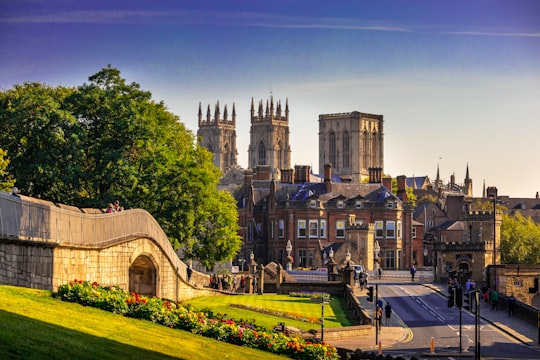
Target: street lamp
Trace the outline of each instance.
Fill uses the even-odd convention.
[[[288,240],[286,245],[287,257],[287,271],[291,271],[292,269],[292,259],[290,254],[291,254],[292,249],[292,245],[290,241],[291,240]]]
[[[333,261],[334,256],[334,252],[332,248],[331,248],[329,252],[329,256],[332,261]]]
[[[495,291],[498,291],[497,280],[497,253],[496,255],[497,250],[496,227],[496,211],[497,195],[497,191],[496,187],[490,187],[486,190],[488,190],[488,196],[493,198],[493,258],[492,262],[494,267],[494,287]]]
[[[375,240],[374,247],[374,252],[375,274],[374,278],[376,279],[378,277],[379,267],[379,254],[381,249],[377,240]]]
[[[348,267],[350,267],[350,265],[351,255],[349,250],[348,248],[345,258],[347,268]]]
[[[423,255],[424,253],[424,266],[426,266],[428,254],[429,254],[427,247],[426,245],[424,248]]]

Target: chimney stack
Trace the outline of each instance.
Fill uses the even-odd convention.
[[[332,186],[331,177],[332,173],[331,168],[332,170],[332,165],[328,163],[329,164],[325,164],[324,169],[324,184],[325,182],[327,192],[331,192],[332,190]]]

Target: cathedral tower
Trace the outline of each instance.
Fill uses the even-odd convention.
[[[224,173],[228,170],[237,166],[236,129],[236,114],[234,102],[233,104],[231,118],[229,116],[226,104],[221,119],[219,100],[215,106],[213,118],[212,118],[209,104],[207,108],[206,117],[203,117],[201,103],[199,103],[198,118],[198,126],[197,137],[201,145],[210,151],[213,155],[213,164],[217,167]]]
[[[290,161],[291,150],[289,142],[289,112],[288,99],[286,102],[284,112],[280,100],[275,107],[272,95],[269,101],[267,100],[265,109],[261,99],[256,112],[253,97],[251,104],[251,116],[250,143],[248,151],[248,168],[255,170],[258,165],[264,165],[269,166],[272,174],[275,174],[275,179],[280,180],[280,170],[291,168]]]
[[[319,173],[324,168],[325,164],[331,164],[333,173],[346,181],[357,183],[369,178],[369,168],[379,168],[383,169],[384,163],[383,140],[384,136],[383,127],[383,116],[363,113],[356,111],[349,113],[319,115]]]

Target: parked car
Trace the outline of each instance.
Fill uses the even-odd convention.
[[[362,273],[363,271],[364,273],[364,268],[360,265],[353,265],[353,268],[356,275],[358,275]]]

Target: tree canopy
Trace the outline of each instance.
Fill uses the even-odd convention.
[[[0,148],[0,190],[4,191],[8,191],[14,186],[15,182],[15,180],[9,177],[9,175],[6,170],[9,163],[9,159],[5,157],[7,156],[6,151]]]
[[[518,212],[512,216],[504,214],[501,226],[501,259],[502,263],[511,264],[540,264],[540,225],[536,224],[532,218],[524,216]]]
[[[24,194],[56,202],[78,206],[103,208],[118,199],[125,208],[144,208],[153,215],[167,234],[175,249],[181,248],[188,258],[197,259],[207,266],[233,258],[241,246],[241,240],[237,233],[237,208],[231,195],[217,190],[220,174],[212,162],[211,154],[197,144],[194,136],[164,104],[154,102],[150,92],[142,90],[137,82],[129,84],[120,76],[120,71],[110,66],[89,77],[89,82],[75,88],[53,87],[38,83],[26,83],[0,93],[0,130],[4,135],[0,140],[0,147],[8,151],[11,161],[6,169],[17,179],[17,184]]]

